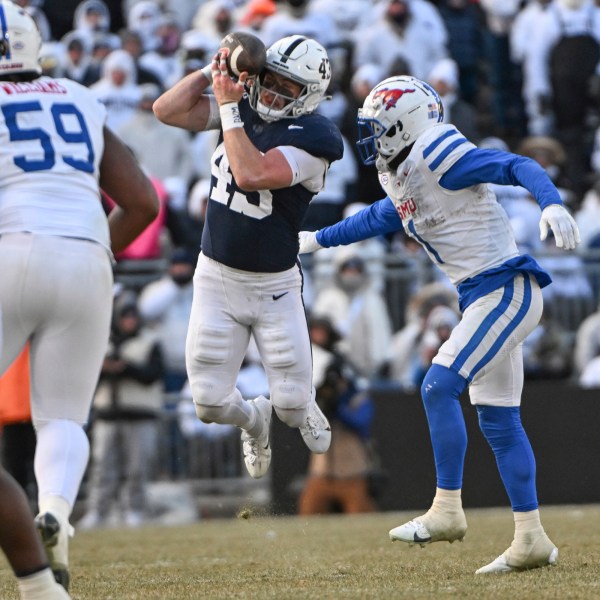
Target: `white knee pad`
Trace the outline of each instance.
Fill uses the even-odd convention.
[[[222,396],[216,401],[216,397],[201,396],[197,398],[194,393],[194,405],[196,414],[198,418],[207,423],[229,424],[241,427],[246,426],[253,414],[252,410],[247,402],[244,401],[239,390],[235,389],[232,393],[226,396]],[[205,403],[207,399],[215,402]]]
[[[287,409],[275,406],[274,407],[275,411],[279,419],[284,423],[291,428],[297,428],[304,424],[306,417],[306,407],[297,409]]]
[[[312,386],[301,383],[296,383],[292,381],[284,381],[275,385],[271,393],[271,399],[278,418],[288,426],[294,428],[300,427],[303,423],[306,417],[306,410],[311,398]]]

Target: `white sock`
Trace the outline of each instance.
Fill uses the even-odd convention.
[[[89,453],[89,441],[86,434],[81,426],[72,421],[66,420],[54,420],[40,425],[36,424],[37,435],[36,450],[34,464],[36,479],[38,485],[40,508],[43,499],[49,496],[62,496],[72,508],[74,504],[88,463]]]
[[[17,582],[21,600],[44,600],[48,598],[48,594],[51,590],[55,589],[57,584],[50,568],[47,568],[34,574],[18,578]]]
[[[449,513],[462,511],[461,489],[455,490],[449,490],[440,488],[436,488],[436,494],[430,510],[434,512]]]
[[[39,498],[39,508],[40,514],[48,512],[52,514],[63,524],[68,523],[72,508],[66,499],[57,495],[49,495]]]
[[[541,523],[540,514],[538,509],[526,512],[514,512],[513,515],[515,523],[515,539],[519,537],[523,537],[532,532],[542,532],[544,531]]]

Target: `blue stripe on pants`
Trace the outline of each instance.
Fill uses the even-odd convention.
[[[469,341],[464,348],[460,352],[450,368],[458,373],[466,362],[489,332],[492,326],[505,312],[510,305],[514,294],[514,282],[512,281],[505,286],[503,296],[499,303],[488,315],[482,322]]]
[[[503,296],[498,304],[481,323],[467,344],[460,352],[451,367],[452,370],[459,371],[474,353],[484,339],[488,335],[491,328],[508,309],[513,301],[514,297],[514,280],[505,286]],[[523,300],[516,314],[505,328],[494,341],[490,348],[481,359],[471,370],[467,377],[469,384],[474,378],[498,353],[509,337],[524,319],[530,308],[532,299],[531,283],[528,277],[524,277],[524,285]]]

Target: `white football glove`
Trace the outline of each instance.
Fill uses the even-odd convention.
[[[311,232],[309,231],[299,231],[299,243],[300,245],[299,254],[312,253],[324,247],[317,242],[316,237],[318,231]]]
[[[577,225],[574,219],[564,207],[558,204],[551,204],[542,211],[541,218],[539,223],[540,231],[540,238],[543,242],[547,236],[549,227],[551,228],[555,238],[556,246],[560,248],[570,249],[574,249],[581,241],[579,230]]]

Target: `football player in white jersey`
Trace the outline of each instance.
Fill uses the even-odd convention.
[[[186,347],[186,363],[197,416],[205,421],[241,427],[245,465],[251,476],[258,479],[266,474],[271,458],[269,432],[272,410],[290,427],[299,428],[308,449],[321,454],[328,449],[331,436],[330,426],[314,399],[310,341],[302,297],[302,275],[298,260],[298,234],[311,199],[323,186],[329,163],[342,157],[343,145],[340,132],[330,120],[314,112],[326,91],[332,74],[325,49],[314,40],[298,35],[282,39],[268,48],[266,67],[246,93],[247,72],[242,73],[237,81],[228,76],[225,62],[226,48],[216,55],[211,66],[190,74],[155,102],[154,112],[163,122],[195,131],[221,128],[221,137],[212,158],[212,178],[201,250],[194,279],[194,297]],[[252,333],[269,380],[270,397],[245,401],[235,384]],[[213,95],[204,93],[212,81]]]
[[[500,474],[511,502],[515,524],[514,541],[504,553],[476,573],[508,572],[554,564],[559,552],[543,530],[538,509],[534,455],[520,419],[520,405],[523,382],[522,342],[539,322],[543,303],[541,289],[552,281],[531,256],[519,254],[508,218],[486,183],[522,186],[529,190],[542,209],[540,224],[541,239],[545,239],[551,227],[557,246],[572,250],[580,240],[577,228],[550,179],[534,160],[506,152],[477,149],[452,125],[443,123],[443,109],[437,93],[427,84],[415,78],[400,76],[387,79],[374,87],[357,115],[360,133],[358,144],[364,163],[376,165],[386,197],[353,216],[317,232],[300,232],[301,253],[352,242],[401,229],[422,245],[431,259],[457,287],[463,317],[434,359],[421,388],[435,459],[438,486],[430,511],[390,531],[390,539],[419,544],[462,539],[468,529],[460,498],[467,438],[459,397],[468,386],[471,403],[476,406],[480,427],[495,454]]]
[[[128,150],[105,126],[105,110],[88,89],[68,79],[57,79],[41,76],[38,55],[42,40],[31,17],[11,2],[0,2],[0,273],[0,374],[8,368],[28,340],[31,348],[31,407],[37,442],[34,466],[39,492],[37,522],[55,578],[67,589],[69,577],[68,556],[69,519],[88,460],[90,446],[84,429],[108,340],[112,303],[112,252],[126,247],[156,216],[159,204],[152,186]],[[118,205],[107,220],[100,201],[100,186]]]

